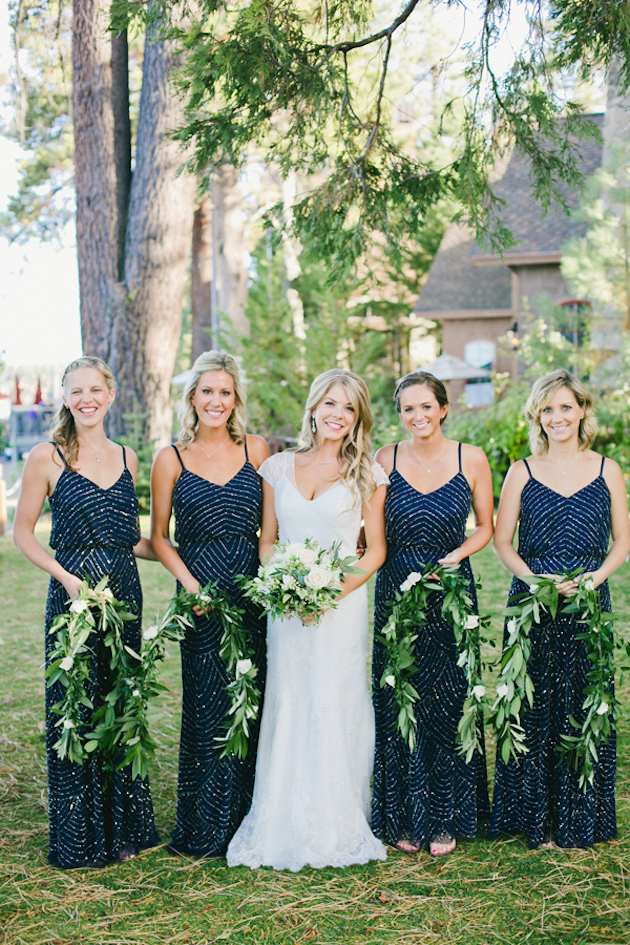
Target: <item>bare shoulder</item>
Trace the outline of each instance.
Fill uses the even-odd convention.
[[[614,485],[621,483],[625,486],[625,482],[622,470],[619,464],[614,460],[608,457],[605,457],[603,463],[602,474],[607,484]],[[602,457],[598,454],[595,454],[600,461],[601,462]]]
[[[530,476],[525,460],[519,460],[510,466],[507,472],[504,483],[504,487],[516,489],[520,492]]]
[[[53,471],[58,467],[63,468],[63,461],[58,452],[56,446],[48,442],[44,442],[37,445],[30,450],[27,459],[26,464],[29,469],[38,472]]]
[[[479,470],[489,468],[488,460],[484,450],[477,446],[466,443],[461,443],[462,453],[462,462],[474,470]]]
[[[170,446],[165,446],[158,450],[153,461],[153,471],[166,474],[170,471],[176,473],[180,466],[175,450]]]
[[[392,472],[394,460],[395,449],[395,445],[391,445],[383,446],[376,452],[375,459],[383,468],[388,475]]]
[[[260,436],[247,434],[246,439],[247,450],[251,463],[257,469],[270,455],[270,449],[265,439]]]

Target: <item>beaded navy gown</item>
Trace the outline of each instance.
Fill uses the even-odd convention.
[[[575,639],[581,629],[572,615],[558,614],[553,621],[548,615],[531,629],[531,654],[527,669],[534,685],[534,705],[523,712],[522,720],[528,752],[516,763],[512,758],[507,765],[497,757],[490,835],[495,836],[500,832],[523,832],[533,847],[550,840],[562,847],[584,847],[616,837],[615,791],[616,769],[616,739],[614,731],[608,743],[600,745],[593,784],[584,792],[578,782],[578,773],[569,769],[556,750],[562,734],[575,734],[569,720],[572,715],[579,723],[586,717],[582,705],[590,666],[584,641]],[[518,552],[533,573],[557,573],[581,568],[587,572],[598,568],[608,553],[611,524],[611,497],[603,475],[604,458],[597,479],[567,498],[535,479],[525,459],[529,476],[521,495]],[[607,582],[599,587],[602,610],[610,611],[610,595]],[[509,596],[527,590],[527,585],[514,577]]]
[[[250,807],[253,788],[258,730],[256,725],[249,736],[247,757],[243,760],[231,756],[222,760],[214,739],[222,733],[230,702],[225,690],[229,680],[219,650],[223,629],[217,620],[204,616],[195,618],[195,628],[187,631],[181,646],[183,697],[176,824],[170,847],[173,852],[206,857],[223,856],[231,839]],[[175,538],[180,556],[191,573],[203,586],[212,580],[229,593],[235,604],[243,608],[258,669],[257,683],[262,692],[265,675],[265,622],[258,608],[244,596],[236,578],[240,575],[256,575],[259,563],[257,532],[260,526],[262,510],[262,491],[260,478],[249,460],[245,444],[246,462],[227,484],[219,486],[187,470],[175,446],[182,470],[173,490],[173,507],[176,521]]]
[[[63,697],[64,688],[58,683],[46,689],[46,735],[50,840],[49,861],[65,868],[100,865],[158,843],[148,780],[132,779],[130,766],[115,772],[105,772],[96,754],[82,765],[59,759],[53,746],[59,737],[59,717],[51,707]],[[137,652],[141,644],[142,593],[133,548],[140,538],[137,497],[123,448],[124,470],[117,482],[107,489],[103,489],[66,465],[61,453],[64,468],[50,499],[52,514],[51,546],[56,552],[55,557],[66,570],[82,578],[89,577],[93,585],[107,574],[113,594],[139,616],[125,624],[124,639]],[[55,636],[48,633],[53,620],[67,609],[68,595],[62,584],[51,578],[46,607],[46,655],[48,660],[55,644]],[[88,693],[94,705],[98,705],[109,690],[106,654],[97,648],[94,655]]]
[[[474,838],[480,818],[487,818],[489,809],[485,755],[476,754],[469,763],[457,752],[456,737],[467,689],[464,672],[458,665],[452,624],[440,616],[441,595],[436,591],[428,620],[419,629],[415,655],[419,673],[411,680],[420,697],[415,706],[418,725],[416,746],[412,753],[396,729],[397,712],[391,687],[379,687],[386,661],[384,648],[378,637],[388,617],[393,597],[408,574],[440,559],[463,543],[472,499],[470,487],[461,469],[461,444],[459,446],[459,472],[442,487],[425,495],[413,488],[396,469],[397,446],[385,504],[387,558],[376,579],[372,690],[376,721],[376,737],[372,823],[374,833],[392,845],[403,839],[422,847],[439,835]],[[475,586],[468,558],[459,565],[469,582],[469,593],[476,606]]]

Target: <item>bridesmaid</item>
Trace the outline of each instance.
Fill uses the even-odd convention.
[[[592,397],[579,380],[562,369],[539,379],[534,385],[525,409],[532,456],[513,465],[507,473],[496,522],[495,548],[500,560],[514,574],[509,597],[527,588],[527,578],[534,574],[556,574],[581,567],[599,589],[602,610],[611,611],[607,578],[622,565],[630,548],[630,531],[625,483],[618,464],[589,449],[596,432]],[[578,782],[579,775],[560,758],[557,749],[561,734],[574,734],[569,717],[582,721],[586,679],[590,665],[584,641],[575,639],[581,627],[572,616],[561,615],[532,626],[528,671],[535,688],[533,707],[522,714],[528,752],[516,762],[512,759],[507,765],[497,757],[491,831],[493,837],[501,831],[523,831],[531,846],[585,847],[616,836],[615,792],[616,748],[614,732],[608,743],[599,747],[593,785],[584,793]],[[565,597],[575,593],[576,580],[558,583],[558,591]],[[517,526],[519,530],[518,552],[512,545]]]
[[[70,599],[76,596],[86,574],[94,584],[107,574],[113,594],[139,616],[125,625],[125,642],[137,652],[141,642],[142,594],[134,556],[154,558],[148,540],[140,538],[137,501],[134,485],[138,459],[130,448],[119,446],[106,437],[103,422],[115,394],[114,378],[107,364],[95,357],[81,357],[67,366],[63,378],[63,400],[52,435],[53,442],[39,444],[30,453],[24,469],[23,482],[14,525],[14,543],[30,561],[51,575],[46,610],[46,656],[48,661],[56,640],[48,632],[53,620],[65,611]],[[59,759],[53,747],[60,733],[52,706],[62,698],[63,688],[59,683],[46,689],[46,737],[50,839],[49,861],[63,868],[103,866],[109,861],[130,859],[141,849],[158,844],[148,781],[132,780],[130,766],[111,774],[104,771],[97,754],[82,765]],[[88,692],[95,706],[108,691],[108,670],[105,655],[99,650],[95,655]],[[47,495],[53,515],[50,545],[56,552],[54,560],[35,536],[35,526]]]
[[[394,595],[409,573],[423,568],[427,563],[458,566],[469,582],[469,595],[477,603],[469,556],[483,548],[492,536],[493,499],[490,469],[485,455],[480,448],[446,439],[441,430],[448,411],[448,397],[443,383],[428,372],[416,371],[399,381],[395,394],[397,410],[412,438],[380,449],[376,457],[390,477],[385,506],[388,554],[376,580],[372,692],[376,717],[376,740],[372,823],[375,834],[402,851],[414,854],[427,845],[433,856],[453,852],[457,836],[475,837],[479,818],[489,815],[485,756],[475,756],[468,765],[456,749],[456,733],[468,687],[462,669],[457,666],[453,627],[440,614],[441,597],[436,594],[430,620],[420,628],[415,653],[419,672],[412,682],[421,697],[416,704],[417,742],[413,753],[395,729],[397,714],[390,687],[381,688],[380,682],[386,663],[384,648],[378,637],[387,620]],[[472,506],[475,528],[466,538],[466,524]]]
[[[151,540],[158,558],[188,592],[196,593],[210,580],[217,581],[245,611],[255,643],[259,687],[264,683],[265,624],[257,609],[242,594],[236,576],[256,573],[259,564],[257,532],[261,524],[262,491],[257,469],[270,452],[262,437],[245,435],[243,383],[236,360],[228,354],[211,350],[197,357],[182,397],[179,443],[158,451],[153,467]],[[182,641],[183,711],[180,753],[176,828],[169,849],[174,853],[208,857],[224,856],[229,842],[250,806],[253,786],[257,733],[252,734],[246,759],[221,759],[213,738],[222,732],[229,703],[225,690],[228,680],[219,651],[222,626],[196,607],[196,625]],[[169,540],[169,524],[174,512],[176,549]]]

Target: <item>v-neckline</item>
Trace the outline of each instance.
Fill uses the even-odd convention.
[[[296,457],[294,452],[293,454],[293,480],[287,477],[289,481],[299,496],[306,502],[312,503],[323,497],[323,496],[327,494],[338,485],[339,485],[341,481],[338,477],[328,488],[318,495],[314,496],[310,499],[303,495],[297,484],[295,473],[296,469]]]
[[[400,473],[398,469],[394,469],[391,473],[396,472],[397,474],[405,484],[417,494],[424,497],[428,497],[439,492],[454,481],[461,475],[463,476],[463,472],[460,470],[453,476],[443,484],[435,489],[425,493],[417,489]],[[468,481],[464,475],[465,480],[468,485]]]
[[[565,499],[571,499],[592,486],[604,477],[601,473],[596,477],[584,486],[577,490],[573,493],[568,495],[563,494],[554,489],[535,477],[530,472],[530,480],[540,485],[556,496]]]

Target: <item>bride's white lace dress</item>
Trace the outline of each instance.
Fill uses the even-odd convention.
[[[383,844],[372,834],[369,826],[370,790],[374,745],[374,715],[367,684],[368,611],[366,589],[364,585],[344,598],[336,609],[327,611],[317,627],[304,626],[298,619],[269,619],[267,639],[268,670],[258,750],[252,807],[227,848],[228,865],[266,866],[297,871],[303,867],[347,866],[387,857]],[[326,548],[341,540],[341,555],[354,555],[361,521],[361,504],[341,481],[310,502],[295,487],[295,453],[281,453],[269,458],[258,472],[273,486],[280,541],[302,541],[311,536]],[[386,473],[375,463],[374,473],[377,484],[387,483]]]

